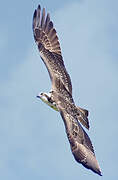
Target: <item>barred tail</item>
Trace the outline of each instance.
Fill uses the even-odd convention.
[[[89,122],[88,117],[87,119],[89,112],[88,114],[88,110],[78,107],[77,108],[77,117],[81,124],[88,129],[89,129],[90,125],[89,127]]]

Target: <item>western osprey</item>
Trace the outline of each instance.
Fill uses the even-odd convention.
[[[61,115],[64,122],[67,135],[70,144],[71,150],[73,154],[76,161],[80,163],[87,168],[100,175],[101,177],[101,171],[98,163],[96,159],[93,147],[90,138],[82,127],[81,124],[89,130],[88,111],[86,110],[76,106],[73,99],[72,94],[72,86],[70,77],[66,70],[61,52],[60,44],[57,35],[55,28],[53,27],[53,23],[50,19],[50,16],[48,12],[46,16],[44,7],[41,14],[41,9],[40,4],[37,9],[35,11],[33,17],[33,30],[35,42],[36,42],[40,53],[41,58],[46,66],[50,76],[50,78],[52,82],[52,88],[50,92],[48,93],[42,93],[37,96],[38,97],[47,104],[54,109],[60,112]]]

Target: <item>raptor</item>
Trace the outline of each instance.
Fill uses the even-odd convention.
[[[65,67],[61,51],[60,45],[56,31],[53,25],[53,23],[50,19],[50,17],[49,13],[45,14],[45,8],[41,9],[40,4],[37,9],[35,11],[33,17],[33,30],[34,38],[39,50],[40,54],[40,56],[46,67],[49,73],[50,78],[52,83],[52,85],[51,89],[49,93],[40,93],[37,97],[47,104],[52,108],[59,112],[63,120],[65,127],[66,132],[70,145],[72,153],[74,156],[75,160],[79,163],[80,163],[85,167],[100,175],[101,177],[101,171],[98,163],[96,159],[93,147],[91,141],[89,137],[82,126],[82,124],[85,128],[89,129],[88,113],[88,111],[75,105],[74,98],[73,100],[72,93],[72,86],[70,77]]]

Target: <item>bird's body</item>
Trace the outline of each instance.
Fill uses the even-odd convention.
[[[38,97],[44,102],[54,109],[54,110],[59,111],[61,115],[64,122],[67,135],[68,139],[70,143],[71,150],[77,162],[83,164],[86,168],[90,169],[96,173],[100,175],[101,175],[101,172],[97,161],[95,157],[95,155],[91,141],[89,137],[85,131],[82,127],[81,124],[89,130],[88,111],[86,110],[76,106],[73,99],[72,94],[72,86],[70,77],[65,67],[61,52],[60,44],[58,39],[57,34],[52,22],[49,15],[45,16],[45,9],[42,10],[42,14],[41,16],[41,11],[40,4],[37,9],[34,13],[33,20],[33,28],[34,38],[38,46],[40,53],[41,58],[46,66],[50,76],[50,78],[52,82],[52,90],[48,93],[42,93],[37,96]]]

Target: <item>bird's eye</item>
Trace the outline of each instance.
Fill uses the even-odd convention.
[[[42,95],[43,95],[43,93],[39,94]]]

